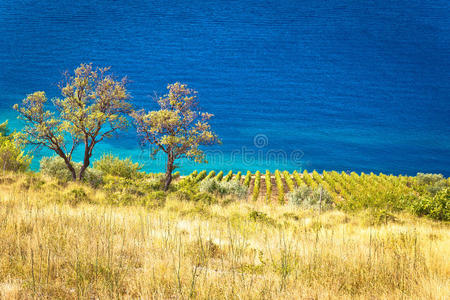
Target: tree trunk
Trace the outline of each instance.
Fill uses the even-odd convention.
[[[164,187],[164,191],[167,191],[173,178],[172,177],[172,172],[174,168],[174,160],[172,156],[172,155],[169,154],[166,167],[165,182]]]
[[[95,144],[93,143],[92,142],[89,146],[87,139],[85,142],[85,151],[83,163],[82,167],[81,167],[79,175],[78,180],[81,181],[83,180],[86,169],[89,167],[90,163],[90,156],[91,158],[93,148]]]
[[[89,156],[85,156],[82,167],[81,167],[79,175],[78,180],[81,181],[83,180],[84,176],[86,170],[90,164],[90,158]]]
[[[63,158],[66,164],[66,165],[71,173],[72,177],[72,180],[75,181],[77,180],[76,172],[70,161],[68,161],[68,159]]]
[[[71,173],[72,177],[72,180],[75,181],[77,180],[76,172],[71,162],[67,156],[64,153],[60,148],[58,152],[57,150],[57,153],[64,161],[67,167]]]

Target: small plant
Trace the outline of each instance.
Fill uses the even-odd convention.
[[[230,181],[233,176],[233,172],[231,169],[223,179],[225,181]]]
[[[258,171],[255,173],[254,190],[253,188],[252,200],[255,201],[257,200],[260,192],[260,189],[261,175],[260,171]]]
[[[314,189],[306,185],[302,185],[287,194],[286,197],[289,203],[296,206],[301,206],[307,208],[315,208],[326,209],[330,208],[333,202],[332,197],[327,190],[320,186]]]
[[[266,213],[254,210],[252,210],[249,214],[249,219],[255,222],[260,222],[265,224],[274,225],[276,224],[276,222],[273,218],[269,217]]]
[[[303,181],[300,175],[297,171],[295,171],[293,172],[293,176],[295,180],[295,181],[297,184],[297,186],[301,186],[303,183]]]
[[[224,175],[224,173],[225,172],[221,171],[216,175],[215,179],[219,181],[221,181]]]
[[[229,195],[239,197],[243,197],[248,193],[248,188],[242,185],[235,181],[231,181],[227,182],[218,181],[215,179],[208,179],[204,180],[200,183],[199,190],[202,192],[209,193],[221,197]]]
[[[248,170],[244,180],[244,185],[247,187],[249,187],[252,175],[253,174],[249,171]]]
[[[21,172],[28,170],[31,163],[32,157],[25,154],[22,147],[16,144],[14,140],[15,133],[10,134],[7,126],[8,122],[0,123],[0,169],[4,171],[8,171]]]
[[[138,163],[133,163],[130,158],[122,159],[116,157],[111,154],[104,154],[100,160],[95,161],[92,168],[98,170],[105,174],[126,178],[130,179],[142,177],[140,170],[144,167]]]
[[[80,188],[75,188],[66,194],[66,200],[70,205],[75,206],[82,202],[86,201],[88,200],[88,196],[84,189]]]
[[[204,179],[207,175],[207,174],[206,170],[201,171],[196,177],[195,180],[197,182],[199,182]]]
[[[243,172],[239,171],[234,178],[234,181],[240,182],[241,181],[242,173]]]
[[[210,171],[208,175],[205,177],[205,180],[212,178],[215,176],[215,171],[213,170],[211,171]]]
[[[54,156],[55,157],[45,157],[41,159],[40,164],[40,172],[45,175],[52,177],[60,181],[65,182],[72,180],[71,172],[67,169],[66,164],[62,158]],[[101,170],[89,168],[84,172],[83,182],[89,183],[91,186],[96,187],[100,185],[103,181],[103,174]],[[82,163],[72,163],[76,171],[82,167]]]
[[[433,219],[446,221],[450,221],[450,188],[445,188],[432,197],[428,196],[424,196],[418,199],[412,206],[412,210],[416,215],[421,216],[428,216]]]
[[[417,173],[416,179],[418,184],[422,186],[425,186],[427,192],[432,196],[436,195],[437,193],[446,188],[450,186],[449,182],[446,180],[442,174],[433,174]]]
[[[200,192],[200,193],[195,194],[192,199],[193,201],[198,202],[199,202],[210,205],[216,203],[217,201],[213,196],[209,194],[204,192]]]
[[[291,176],[288,171],[284,171],[283,174],[286,184],[288,187],[289,191],[295,190],[294,189],[294,183],[291,177]]]

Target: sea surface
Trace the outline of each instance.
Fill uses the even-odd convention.
[[[196,169],[219,170],[328,170],[385,173],[414,175],[418,172],[435,172],[450,176],[450,0],[347,1],[343,0],[312,1],[290,0],[264,1],[260,0],[122,1],[91,0],[75,1],[0,0],[0,121],[8,119],[13,127],[19,129],[22,125],[10,107],[36,90],[45,90],[50,98],[58,96],[57,84],[64,70],[72,70],[82,62],[91,62],[100,66],[110,66],[117,76],[128,76],[133,105],[154,110],[153,93],[163,94],[168,83],[180,81],[197,90],[202,108],[215,115],[212,123],[223,144],[208,148],[209,163],[201,165],[182,161],[180,165],[182,174]],[[109,152],[144,163],[148,172],[163,171],[164,158],[151,159],[148,150],[139,147],[134,128],[97,147],[96,157]],[[49,152],[35,153],[33,168],[39,168],[38,159]]]

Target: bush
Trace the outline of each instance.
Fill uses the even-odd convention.
[[[75,206],[82,202],[88,201],[89,199],[87,193],[81,188],[75,188],[70,191],[65,195],[65,199],[70,205]]]
[[[209,179],[214,177],[215,175],[215,171],[214,170],[210,171],[210,172],[205,178],[205,179]]]
[[[218,181],[215,179],[206,179],[201,182],[199,188],[201,192],[212,194],[222,197],[228,195],[239,197],[243,197],[247,195],[248,189],[247,187],[235,181],[231,181],[227,182]]]
[[[244,179],[244,185],[247,187],[249,187],[252,175],[253,174],[249,171],[247,171],[247,173]]]
[[[286,184],[288,187],[289,191],[293,191],[295,187],[294,184],[293,180],[292,180],[291,176],[288,171],[284,171],[283,174],[283,176],[285,180]]]
[[[221,171],[216,175],[215,179],[219,181],[221,181],[224,175],[224,173],[225,172]]]
[[[10,135],[7,125],[9,123],[6,121],[0,125],[0,169],[4,171],[22,172],[28,170],[32,160],[32,157],[25,154],[22,147],[16,144],[14,140],[15,133]]]
[[[432,196],[436,195],[438,193],[442,190],[450,186],[449,182],[446,180],[442,174],[419,173],[418,173],[417,174],[416,179],[418,184],[422,186],[426,186],[426,191]]]
[[[233,180],[240,183],[242,175],[242,173],[240,170],[236,175]]]
[[[138,163],[133,163],[130,158],[122,159],[116,157],[111,154],[107,154],[102,156],[100,160],[95,161],[93,165],[93,169],[101,171],[104,175],[111,175],[130,179],[134,178],[138,178],[142,177],[142,173],[139,171],[144,167]]]
[[[201,192],[194,195],[193,200],[193,201],[197,202],[201,202],[208,205],[213,204],[217,202],[215,198],[211,195],[207,193],[203,192]]]
[[[440,181],[444,179],[443,175],[441,174],[422,173],[417,173],[416,178],[419,185],[428,185],[433,184]]]
[[[276,221],[263,212],[253,210],[248,214],[249,219],[255,222],[259,222],[270,225],[276,225]]]
[[[223,179],[225,181],[230,181],[233,176],[233,172],[231,169]]]
[[[257,200],[260,192],[260,187],[261,175],[260,171],[256,171],[255,176],[254,187],[252,196],[252,200],[255,201]]]
[[[204,179],[207,175],[207,174],[206,170],[201,171],[197,176],[196,175],[195,182],[198,182]]]
[[[40,164],[40,172],[45,175],[55,178],[63,182],[67,182],[72,180],[72,176],[63,159],[54,155],[53,157],[45,157],[41,159]],[[83,181],[89,184],[94,187],[96,187],[103,183],[103,174],[100,170],[89,168],[87,168],[85,172]],[[82,164],[80,163],[72,163],[77,173],[80,171]]]
[[[424,196],[418,199],[412,206],[412,210],[416,215],[421,216],[428,216],[433,219],[437,220],[450,221],[450,188],[445,188],[432,197],[428,196]]]
[[[320,186],[314,189],[310,187],[305,185],[300,185],[302,186],[296,188],[292,191],[287,194],[286,196],[290,204],[307,208],[317,208],[326,209],[331,208],[332,202],[333,204],[332,197],[327,190]]]

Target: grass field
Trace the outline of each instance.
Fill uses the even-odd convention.
[[[80,298],[201,299],[374,299],[446,299],[450,294],[450,229],[447,222],[440,222],[414,217],[404,212],[394,213],[381,220],[375,220],[369,210],[361,210],[355,213],[334,209],[326,211],[305,210],[289,205],[281,205],[276,201],[278,194],[274,175],[269,202],[263,192],[254,192],[255,175],[249,182],[249,197],[240,201],[222,200],[214,204],[181,200],[169,196],[163,203],[118,205],[107,202],[108,194],[103,190],[71,183],[65,184],[44,177],[8,174],[0,177],[0,299]],[[260,190],[266,190],[267,181],[263,175],[258,184]],[[415,189],[406,179],[399,178],[406,188]],[[337,191],[345,191],[345,182],[332,190],[338,195]],[[234,180],[225,173],[223,180]],[[74,201],[78,197],[80,188],[82,200]],[[283,180],[287,192],[290,187]]]

